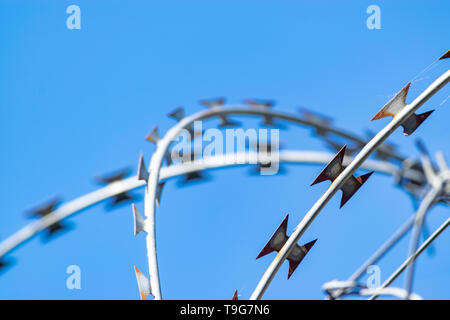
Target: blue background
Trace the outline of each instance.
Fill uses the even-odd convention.
[[[300,105],[334,117],[337,126],[362,134],[367,127],[376,132],[389,120],[369,121],[384,103],[418,73],[449,49],[448,45],[450,26],[448,1],[166,1],[34,1],[0,0],[0,195],[0,237],[4,239],[28,223],[24,211],[56,194],[70,200],[97,188],[92,179],[95,175],[130,165],[135,169],[140,151],[144,153],[148,161],[155,147],[143,139],[155,123],[163,133],[174,124],[165,114],[182,104],[189,114],[202,109],[197,103],[198,99],[226,96],[229,102],[239,102],[248,97],[277,99],[278,110],[296,112]],[[257,254],[286,214],[290,213],[288,234],[326,188],[327,184],[308,187],[323,166],[288,165],[286,175],[271,177],[250,176],[248,167],[232,168],[210,172],[213,181],[181,188],[173,179],[166,186],[157,216],[157,234],[163,297],[170,299],[230,299],[237,288],[241,299],[247,299],[275,254],[255,260]],[[138,299],[133,264],[147,273],[144,236],[134,237],[131,207],[127,205],[110,212],[101,204],[68,219],[75,229],[44,245],[38,236],[7,256],[16,263],[0,275],[0,299]],[[344,280],[414,212],[408,195],[394,186],[392,177],[373,175],[355,197],[339,210],[339,195],[332,199],[300,241],[320,239],[288,282],[286,262],[264,297],[270,299],[323,299],[322,283],[334,279]],[[418,263],[414,291],[428,299],[450,299],[450,259],[449,250],[450,232],[445,232],[435,244],[435,255],[424,254]],[[405,137],[399,129],[391,137],[403,155],[418,157],[413,138],[421,136],[431,151],[442,150],[450,160],[448,124],[450,111],[448,102],[437,109],[412,137]],[[280,134],[286,149],[325,150],[324,144],[303,127],[290,126]],[[409,239],[405,238],[379,265],[383,281],[406,257]],[[449,68],[449,61],[443,61],[413,84],[408,97],[409,102],[438,76]],[[66,290],[66,267],[73,264],[79,265],[82,273],[82,290]],[[66,8],[72,3],[81,7],[81,30],[66,29]],[[366,7],[375,3],[381,7],[381,30],[368,30]],[[434,207],[428,221],[432,231],[448,216],[448,207]],[[448,86],[422,107],[421,112],[437,107],[449,94]],[[242,118],[248,126],[256,125],[260,120]],[[403,286],[403,276],[394,285]]]

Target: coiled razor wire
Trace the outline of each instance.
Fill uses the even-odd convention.
[[[331,127],[325,122],[271,110],[270,105],[262,103],[250,103],[251,108],[246,105],[236,105],[212,104],[210,109],[183,118],[160,139],[151,138],[157,145],[146,174],[114,182],[105,187],[68,202],[35,222],[31,223],[0,243],[0,259],[26,241],[44,229],[80,211],[104,200],[130,190],[145,186],[145,220],[143,224],[146,236],[150,279],[146,287],[156,300],[162,299],[156,252],[156,234],[155,221],[156,205],[159,200],[158,185],[160,181],[173,177],[215,168],[237,165],[228,155],[212,156],[204,159],[191,161],[180,164],[172,164],[166,167],[162,166],[171,144],[184,129],[190,129],[194,121],[217,117],[224,121],[229,115],[241,115],[262,116],[265,122],[272,122],[274,118],[314,128],[318,136],[323,138],[329,134],[337,135],[363,147],[355,158],[346,156],[344,160],[345,168],[330,187],[307,214],[283,246],[279,253],[262,278],[250,299],[260,299],[284,260],[286,259],[301,236],[328,201],[353,173],[359,167],[394,176],[399,183],[404,180],[417,185],[416,189],[404,187],[415,196],[420,196],[420,192],[430,184],[431,200],[424,199],[424,208],[412,219],[365,264],[346,282],[346,286],[327,287],[326,291],[334,298],[356,290],[362,295],[373,295],[373,298],[384,294],[411,299],[419,297],[411,292],[412,270],[406,290],[400,291],[393,288],[386,288],[392,281],[373,292],[368,288],[358,287],[356,281],[371,261],[376,261],[414,225],[416,234],[421,228],[424,217],[430,206],[440,199],[448,201],[450,192],[448,170],[442,156],[438,158],[442,171],[432,176],[426,159],[422,159],[424,168],[386,148],[383,143],[393,131],[413,115],[415,111],[450,80],[450,69],[436,80],[409,105],[404,105],[391,122],[368,142],[345,131]],[[269,160],[290,163],[327,163],[334,157],[330,153],[311,151],[279,151],[279,158],[271,158]],[[412,240],[411,253],[401,272],[413,263],[418,256],[448,225],[448,220],[415,251],[417,240]],[[369,156],[376,151],[382,160],[368,160]],[[141,289],[142,282],[138,275],[138,283]],[[245,152],[246,157],[253,154]],[[395,164],[390,161],[396,161],[401,164]],[[436,179],[440,180],[437,188]]]

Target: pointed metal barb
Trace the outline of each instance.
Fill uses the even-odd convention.
[[[200,100],[199,103],[209,108],[218,108],[222,107],[225,103],[225,99],[226,98],[222,97],[221,98]],[[219,127],[225,127],[236,126],[240,125],[240,123],[235,121],[229,120],[226,115],[221,114],[220,116],[219,114],[220,122]]]
[[[245,98],[244,103],[249,105],[253,107],[260,107],[267,108],[267,109],[272,107],[275,105],[275,101],[271,100],[253,99],[246,99]]]
[[[329,117],[320,114],[316,112],[311,111],[303,107],[299,109],[302,116],[302,118],[312,123],[314,127],[314,131],[317,136],[326,136],[328,133],[327,127],[328,129],[331,126],[333,119]],[[325,129],[322,127],[326,127],[326,128]]]
[[[180,107],[168,114],[169,117],[174,119],[178,121],[181,121],[185,116],[184,108]],[[203,132],[194,131],[193,125],[190,125],[187,129],[190,135],[190,139],[193,139],[203,134],[201,133]]]
[[[394,117],[401,111],[406,107],[406,97],[408,93],[411,83],[409,83],[399,92],[371,119],[371,121],[379,119],[390,116]],[[408,118],[401,124],[404,130],[404,135],[408,136],[412,134],[429,116],[434,110],[430,110],[421,114],[413,114]]]
[[[141,300],[146,300],[147,297],[152,294],[150,282],[148,278],[144,276],[140,270],[135,266],[134,267],[137,281],[139,289]]]
[[[230,127],[239,126],[240,124],[240,122],[231,120],[230,121],[226,115],[220,115],[220,120],[219,127],[223,128],[226,127]]]
[[[104,175],[98,176],[95,179],[97,183],[104,185],[109,185],[119,181],[125,180],[123,179],[132,172],[129,168],[125,168],[111,174]],[[127,192],[123,192],[113,196],[110,204],[110,208],[114,208],[118,204],[138,199],[132,195]]]
[[[138,176],[138,180],[142,180],[147,182],[149,177],[149,173],[146,168],[145,162],[144,161],[143,156],[141,153],[139,160],[137,175]]]
[[[138,200],[138,198],[125,192],[116,195],[112,197],[112,201],[109,207],[110,210],[120,204],[131,201],[136,200]]]
[[[125,168],[110,174],[102,175],[95,177],[96,182],[99,184],[107,185],[124,179],[126,176],[130,174],[131,170],[129,168]]]
[[[267,109],[271,108],[275,105],[275,101],[271,100],[253,99],[245,99],[244,102],[245,103],[253,107],[258,108],[262,108]],[[268,126],[278,126],[274,123],[274,119],[273,116],[267,115],[262,115],[263,117],[263,125]]]
[[[43,217],[55,211],[57,207],[61,204],[62,201],[58,198],[54,198],[40,206],[35,208],[28,211],[28,214],[30,217],[35,216]],[[47,231],[46,237],[49,238],[60,231],[62,231],[68,229],[68,225],[64,225],[59,221],[49,225],[47,229],[46,227],[46,233]]]
[[[313,182],[311,186],[329,179],[332,183],[336,179],[345,168],[343,165],[342,165],[345,153],[346,147],[345,144],[341,149],[325,168],[321,171],[317,177]],[[340,189],[342,192],[342,196],[340,206],[340,208],[350,199],[367,180],[373,173],[374,171],[368,173],[361,176],[356,177],[353,175],[344,183]]]
[[[200,171],[194,171],[196,172],[191,172],[184,175],[184,177],[182,181],[183,184],[186,184],[190,182],[197,181],[205,180],[206,178],[206,176]]]
[[[146,233],[145,221],[144,219],[138,210],[134,203],[133,202],[132,206],[134,221],[134,234],[135,236],[139,234],[140,232],[145,231]]]
[[[145,139],[148,141],[153,143],[156,144],[159,142],[160,138],[158,131],[158,127],[155,125],[150,132],[146,137]]]
[[[238,293],[236,289],[232,297],[232,300],[239,300],[238,297]]]
[[[221,98],[200,100],[199,103],[209,108],[218,108],[222,107],[225,103],[225,99],[226,98],[222,97]],[[220,122],[219,127],[225,127],[236,126],[240,125],[240,123],[235,121],[229,120],[226,115],[221,114],[220,116],[219,114]]]
[[[155,198],[156,204],[159,208],[160,205],[162,190],[166,182],[162,182],[158,184],[157,189],[155,194]]]
[[[47,231],[46,238],[48,239],[50,238],[55,234],[61,231],[68,229],[68,227],[67,226],[60,223],[61,222],[57,222],[51,225],[46,229]]]
[[[449,50],[438,59],[440,60],[444,60],[442,59],[450,58],[450,50]]]
[[[223,97],[219,97],[221,98],[209,99],[204,99],[199,101],[199,105],[200,104],[209,108],[212,108],[219,107],[223,106],[225,102],[225,98]]]
[[[148,141],[153,143],[157,145],[160,140],[160,137],[158,131],[158,127],[155,125],[152,129],[150,133],[147,135],[145,139]],[[172,163],[171,155],[169,150],[167,150],[164,156],[164,158],[166,161],[167,165],[171,165]]]
[[[168,114],[169,117],[178,121],[180,121],[185,117],[185,113],[183,107],[179,107],[169,113]]]
[[[257,259],[270,253],[276,251],[278,252],[284,245],[288,239],[287,232],[288,217],[288,213],[279,226],[256,258]],[[300,246],[297,243],[287,258],[289,260],[289,264],[288,279],[289,279],[300,263],[309,251],[313,246],[318,239],[312,240],[314,241],[309,242],[304,245]]]
[[[56,197],[35,208],[27,211],[29,216],[38,216],[42,217],[47,215],[52,212],[60,205],[62,201],[59,197]]]

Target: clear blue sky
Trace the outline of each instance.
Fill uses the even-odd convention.
[[[174,124],[165,114],[183,104],[189,114],[202,109],[197,100],[225,95],[230,103],[249,97],[276,99],[279,110],[295,112],[300,105],[334,117],[338,126],[362,134],[366,128],[378,130],[389,120],[369,121],[384,103],[418,73],[448,49],[450,36],[449,1],[167,1],[34,1],[0,0],[0,163],[0,239],[5,238],[29,222],[23,211],[57,194],[67,201],[97,188],[93,181],[95,175],[129,165],[135,169],[140,151],[149,159],[154,147],[143,139],[155,123],[163,133]],[[180,188],[175,180],[168,182],[157,217],[157,233],[163,295],[170,299],[230,299],[236,288],[243,299],[248,298],[274,254],[255,260],[257,254],[286,214],[290,212],[289,233],[326,188],[326,184],[308,187],[322,166],[289,165],[286,175],[271,177],[249,176],[247,167],[210,172],[213,181]],[[16,264],[0,276],[0,299],[138,299],[138,294],[133,265],[147,272],[144,237],[133,237],[132,209],[128,205],[109,212],[102,203],[67,220],[75,229],[44,245],[38,236],[7,256]],[[356,196],[339,211],[339,195],[328,204],[301,240],[320,239],[288,282],[285,263],[265,296],[269,299],[322,299],[322,283],[334,279],[345,279],[414,212],[407,194],[393,185],[393,178],[374,174]],[[425,253],[418,264],[414,291],[426,298],[450,298],[450,234],[447,230],[436,244],[434,257]],[[448,121],[450,112],[448,103],[437,109],[412,137],[404,137],[399,129],[391,138],[402,154],[417,157],[413,137],[422,137],[431,151],[442,150],[450,160]],[[287,149],[325,150],[322,142],[310,136],[309,130],[292,126],[280,135]],[[383,280],[404,260],[409,242],[405,239],[380,265]],[[448,60],[438,65],[411,87],[409,101],[450,66]],[[82,290],[66,290],[66,267],[73,264],[79,265],[82,273]],[[67,30],[65,9],[72,3],[81,7],[81,30]],[[373,3],[381,7],[381,30],[368,30],[366,8]],[[435,207],[428,221],[432,231],[448,216],[448,207]],[[448,87],[420,109],[424,111],[437,106],[450,93]],[[402,276],[394,285],[404,285]]]

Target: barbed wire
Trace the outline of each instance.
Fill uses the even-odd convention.
[[[414,219],[410,219],[391,239],[348,280],[353,286],[332,288],[336,297],[347,294],[358,288],[358,294],[365,295],[376,294],[368,288],[359,287],[355,283],[370,263],[376,261],[382,256],[413,226],[415,236],[411,242],[411,265],[406,289],[402,291],[392,288],[380,288],[376,295],[386,294],[400,297],[418,298],[411,291],[414,262],[423,245],[414,254],[418,241],[417,232],[421,230],[423,219],[428,208],[438,200],[448,201],[450,190],[447,180],[447,174],[431,173],[427,160],[422,159],[422,164],[398,154],[393,146],[384,141],[398,126],[403,126],[405,135],[409,135],[425,120],[429,113],[418,115],[414,113],[418,108],[450,80],[450,71],[447,71],[423,92],[411,104],[406,105],[405,100],[409,84],[392,99],[373,119],[395,114],[394,120],[368,141],[331,125],[331,119],[302,109],[302,116],[294,115],[272,110],[274,103],[270,101],[254,100],[247,100],[245,104],[226,105],[224,98],[200,101],[210,109],[185,117],[183,108],[173,111],[168,115],[178,121],[161,139],[155,126],[146,138],[157,146],[147,170],[142,156],[139,161],[138,176],[127,178],[122,174],[103,179],[107,186],[66,203],[55,209],[56,202],[36,212],[41,215],[40,219],[31,223],[0,243],[0,266],[4,256],[43,230],[57,226],[59,222],[68,217],[111,197],[118,201],[131,200],[125,193],[140,187],[145,187],[144,207],[145,218],[141,217],[136,207],[132,206],[135,218],[135,235],[141,231],[146,231],[147,253],[150,281],[136,267],[136,271],[141,297],[145,299],[151,293],[156,300],[162,299],[156,247],[156,232],[155,213],[161,197],[162,185],[165,179],[196,173],[206,170],[243,164],[236,162],[227,154],[173,164],[169,152],[172,143],[185,129],[196,136],[192,126],[195,121],[218,117],[221,127],[238,125],[236,121],[229,120],[228,116],[262,116],[264,125],[276,126],[275,119],[313,128],[313,134],[322,139],[330,148],[337,149],[338,143],[331,137],[336,136],[343,138],[352,143],[354,147],[341,149],[335,157],[330,153],[311,151],[285,150],[277,151],[277,157],[270,156],[265,160],[283,163],[302,163],[329,164],[318,178],[317,182],[328,179],[334,182],[306,215],[289,238],[283,229],[276,230],[284,233],[284,242],[276,247],[269,240],[268,249],[280,251],[261,279],[250,299],[260,299],[285,259],[294,260],[291,256],[295,249],[303,250],[302,256],[295,266],[292,272],[311,247],[296,245],[299,239],[317,215],[339,188],[344,194],[341,206],[350,198],[367,179],[369,175],[354,178],[353,173],[359,168],[366,169],[394,176],[396,183],[418,200],[424,198],[423,203],[429,203],[420,215],[417,213]],[[433,196],[430,201],[424,193],[428,186],[435,184],[436,176],[440,178],[439,187],[430,188]],[[441,154],[437,157],[442,171],[449,171]],[[234,156],[251,156],[260,154],[260,150],[256,152],[245,152]],[[336,168],[340,174],[331,175],[327,168]],[[379,160],[367,159],[373,152]],[[363,148],[355,157],[351,156],[361,148]],[[162,166],[165,160],[168,166]]]
[[[340,158],[341,150],[329,165],[334,167],[326,167],[321,174],[325,175],[324,179],[328,179],[332,180],[332,184],[306,214],[297,226],[292,234],[282,246],[275,258],[262,277],[256,288],[249,299],[261,299],[276,273],[292,251],[300,238],[327,203],[340,188],[344,191],[349,188],[347,181],[352,181],[350,178],[354,179],[353,174],[356,170],[376,149],[391,134],[400,126],[403,126],[405,135],[410,135],[421,123],[425,119],[413,113],[432,96],[450,81],[450,69],[436,80],[413,101],[407,105],[405,100],[409,84],[381,109],[380,112],[372,119],[377,119],[386,115],[390,115],[394,118],[368,142],[349,165],[343,169],[342,164],[342,158]],[[359,185],[354,192],[366,181],[359,180]],[[339,166],[339,170],[336,175],[336,166]],[[325,170],[330,169],[330,174]],[[318,178],[322,178],[319,174]]]
[[[103,201],[123,193],[141,188],[145,186],[145,181],[139,180],[137,175],[121,180],[117,181],[99,189],[63,204],[39,219],[32,222],[1,242],[0,245],[0,259],[40,232],[54,224],[63,220]],[[251,152],[246,152],[242,154],[226,155],[216,155],[206,158],[180,164],[173,164],[167,167],[162,167],[160,175],[160,181],[174,178],[195,172],[223,168],[233,166],[242,166],[250,164],[235,163],[234,158],[251,157]],[[375,160],[368,160],[360,168],[395,177],[399,175],[420,184],[425,179],[421,171],[414,169],[403,171],[401,167],[387,161]],[[281,150],[279,153],[279,162],[289,164],[326,164],[332,159],[333,154],[328,152],[312,151]],[[346,157],[344,161],[351,161],[352,157]]]

